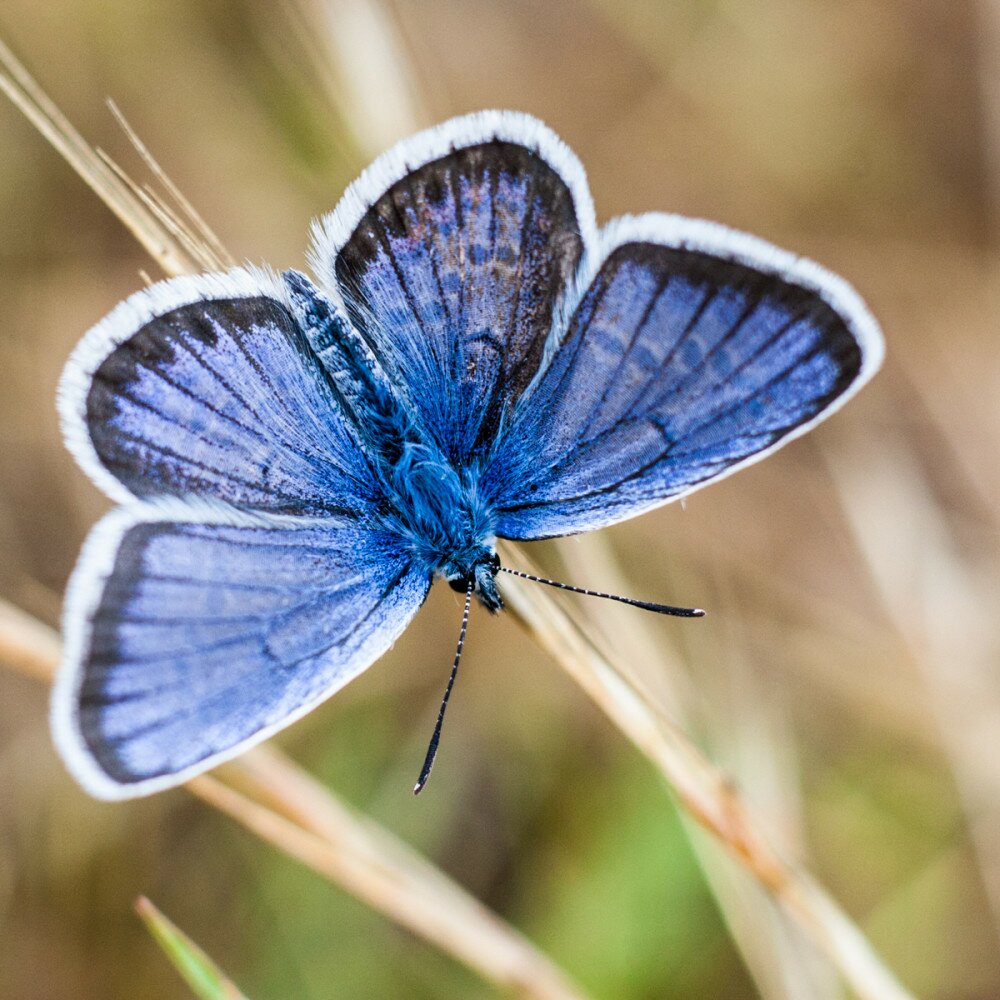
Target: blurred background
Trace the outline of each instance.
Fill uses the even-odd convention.
[[[0,33],[87,139],[141,176],[144,169],[104,103],[110,96],[236,258],[302,268],[310,219],[329,210],[370,157],[412,130],[483,106],[522,109],[543,118],[577,151],[588,171],[599,217],[657,209],[716,219],[817,259],[854,283],[884,325],[887,368],[840,415],[773,458],[686,500],[597,535],[530,550],[544,568],[574,582],[709,609],[704,621],[647,621],[629,608],[586,608],[646,686],[729,774],[779,843],[813,870],[917,996],[966,1000],[1000,997],[1000,360],[998,337],[1000,182],[1000,4],[938,0],[557,0],[288,0],[3,0]],[[282,746],[336,792],[394,830],[532,938],[596,998],[832,998],[844,995],[823,963],[746,880],[691,835],[651,767],[509,618],[475,614],[434,780],[417,801],[409,794],[440,702],[460,618],[459,596],[438,585],[415,624],[375,668],[280,738]],[[0,670],[0,999],[187,997],[130,908],[144,892],[219,961],[253,999],[494,997],[492,987],[178,790],[132,804],[95,804],[66,776],[51,747],[43,685]],[[50,624],[85,532],[107,505],[62,449],[53,404],[57,375],[78,337],[156,269],[133,239],[8,101],[0,103],[0,594]]]

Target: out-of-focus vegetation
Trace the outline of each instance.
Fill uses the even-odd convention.
[[[0,30],[85,136],[133,168],[134,156],[103,102],[109,95],[236,257],[302,267],[309,219],[327,210],[372,154],[412,128],[483,106],[518,107],[544,118],[577,150],[588,170],[600,218],[656,208],[718,219],[819,259],[858,286],[887,331],[887,370],[832,422],[760,465],[677,504],[601,534],[533,552],[563,578],[710,609],[704,622],[643,622],[656,641],[637,640],[634,609],[590,609],[644,683],[726,769],[781,843],[804,859],[918,996],[962,1000],[1000,995],[1000,365],[996,221],[1000,178],[1000,17],[993,5],[932,0],[550,2],[332,0],[326,4],[180,0],[4,0]],[[440,586],[396,648],[368,674],[281,737],[281,745],[332,788],[401,835],[530,936],[597,998],[837,997],[826,968],[747,883],[690,837],[650,767],[507,619],[475,615],[435,777],[419,800],[409,794],[434,719],[460,616],[457,596]],[[131,910],[135,896],[147,893],[255,998],[494,996],[472,975],[178,791],[124,806],[92,803],[65,775],[50,746],[42,686],[0,672],[0,998],[168,998],[184,994]],[[152,268],[136,243],[7,102],[0,106],[0,594],[51,623],[83,534],[106,505],[61,448],[53,406],[55,379],[72,344]]]

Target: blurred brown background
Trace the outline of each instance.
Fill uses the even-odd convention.
[[[687,500],[596,536],[532,550],[547,568],[577,582],[710,609],[704,622],[643,622],[657,644],[636,641],[635,610],[594,607],[592,614],[714,758],[725,766],[782,843],[805,859],[916,995],[961,1000],[1000,996],[1000,440],[997,231],[1000,184],[1000,4],[915,0],[674,0],[500,0],[338,0],[274,4],[258,0],[3,0],[0,32],[84,135],[139,175],[143,169],[103,102],[110,96],[236,257],[302,267],[308,228],[374,154],[414,128],[486,106],[525,109],[547,121],[587,166],[599,217],[658,209],[717,219],[816,258],[856,284],[885,328],[887,368],[841,415],[770,460]],[[434,782],[418,801],[408,794],[436,713],[460,616],[456,595],[440,586],[396,649],[359,681],[279,741],[335,790],[400,833],[538,942],[597,998],[822,998],[842,995],[823,965],[732,870],[697,852],[652,770],[509,620],[476,615]],[[188,995],[131,913],[132,898],[145,892],[222,963],[253,998],[494,996],[479,980],[177,791],[126,806],[93,803],[66,777],[49,743],[44,689],[0,671],[0,999],[166,997]],[[0,103],[0,594],[51,623],[83,535],[106,505],[61,448],[53,404],[55,381],[72,344],[154,267],[135,242],[9,102]]]

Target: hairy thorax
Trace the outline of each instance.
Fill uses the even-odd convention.
[[[397,389],[401,381],[384,368],[365,336],[302,274],[289,270],[284,276],[294,314],[329,377],[340,407],[354,426],[361,446],[372,461],[374,478],[381,483],[380,521],[383,527],[401,536],[410,549],[414,563],[429,574],[444,577],[456,590],[466,591],[470,582],[482,603],[493,612],[502,606],[494,580],[499,565],[495,555],[495,518],[480,494],[481,459],[450,461],[432,435],[415,421],[412,408]]]
[[[387,526],[406,539],[416,563],[425,568],[429,574],[444,577],[455,590],[464,592],[471,581],[475,593],[487,608],[494,611],[502,606],[494,580],[499,565],[495,552],[495,518],[479,493],[479,464],[459,469],[449,462],[434,445],[422,442],[405,441],[394,461],[383,470],[393,502]]]

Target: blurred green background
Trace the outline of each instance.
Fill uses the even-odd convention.
[[[703,622],[642,622],[655,641],[639,640],[633,609],[587,608],[641,676],[724,768],[786,850],[804,859],[918,996],[959,1000],[1000,997],[1000,375],[997,256],[1000,178],[1000,5],[939,0],[559,0],[295,0],[2,0],[0,32],[84,135],[138,175],[143,169],[103,102],[109,95],[236,257],[301,268],[310,219],[328,210],[372,155],[415,128],[484,106],[524,109],[547,121],[587,166],[599,217],[657,209],[717,219],[818,259],[856,284],[886,329],[887,369],[837,418],[761,465],[629,524],[531,553],[563,579],[710,609]],[[409,794],[437,710],[460,617],[459,597],[440,585],[398,645],[364,677],[281,737],[282,746],[339,794],[388,825],[526,933],[597,998],[831,998],[843,995],[823,963],[736,872],[692,844],[657,775],[510,620],[475,614],[434,780],[417,801]],[[24,678],[0,671],[0,999],[184,997],[187,993],[130,910],[145,893],[219,961],[253,999],[494,997],[474,976],[179,791],[123,806],[93,803],[67,778],[49,743],[46,690]],[[0,593],[51,624],[85,531],[107,505],[61,448],[52,399],[59,370],[78,337],[155,269],[133,239],[10,104],[0,99]]]

